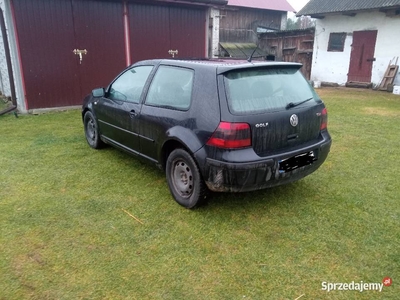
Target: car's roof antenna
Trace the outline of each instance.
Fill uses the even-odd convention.
[[[253,51],[250,56],[247,60],[249,63],[252,61],[253,56],[255,53],[258,47],[258,45],[256,45],[255,49]]]
[[[257,34],[257,44],[255,48],[248,59],[246,60],[250,63],[251,63],[253,56],[258,48],[259,48],[260,41],[261,35],[259,34]],[[272,25],[274,21],[270,21],[272,22],[266,27],[268,28]]]
[[[259,47],[260,41],[260,37],[257,33],[257,43],[255,48],[248,59],[247,60],[250,64],[251,62],[253,57],[256,51]]]

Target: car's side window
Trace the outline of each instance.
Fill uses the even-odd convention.
[[[139,103],[142,92],[149,75],[153,68],[153,66],[140,66],[129,69],[115,80],[110,89],[109,98],[113,100],[117,100],[130,102],[135,103]]]
[[[168,66],[160,66],[156,73],[148,93],[145,104],[147,105],[164,107],[172,109],[185,110],[189,108],[191,101],[194,71],[190,69]]]

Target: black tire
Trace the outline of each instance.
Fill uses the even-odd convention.
[[[206,201],[208,191],[203,179],[202,178],[198,166],[190,154],[186,151],[182,149],[176,149],[171,152],[167,160],[166,167],[166,175],[169,188],[172,195],[179,204],[189,209],[197,207],[205,203]]]
[[[84,126],[85,136],[89,146],[95,149],[99,149],[103,147],[104,145],[103,141],[100,138],[97,121],[96,120],[92,113],[93,112],[87,111],[84,116]]]

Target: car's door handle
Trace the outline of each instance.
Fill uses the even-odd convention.
[[[131,110],[129,113],[130,117],[133,118],[137,116],[138,114],[135,110]]]

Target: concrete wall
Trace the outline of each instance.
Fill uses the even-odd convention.
[[[25,107],[25,99],[23,91],[22,80],[20,69],[20,65],[18,59],[18,55],[17,46],[13,24],[11,12],[10,0],[0,0],[0,6],[3,11],[6,25],[6,29],[10,48],[11,60],[13,71],[13,76],[15,85],[17,102],[19,112],[26,113],[27,111]],[[9,79],[7,65],[4,48],[3,39],[0,32],[0,89],[3,94],[7,96],[11,96],[10,81]]]
[[[400,17],[387,17],[385,13],[377,12],[362,12],[353,17],[340,15],[327,16],[323,19],[317,20],[314,45],[311,80],[333,82],[343,85],[347,82],[347,75],[349,68],[351,50],[351,46],[353,38],[353,31],[374,30],[378,30],[375,51],[375,56],[376,60],[373,64],[372,75],[371,80],[374,85],[378,85],[382,79],[390,61],[394,57],[399,56],[399,60],[398,64],[400,64],[400,39],[398,38],[400,25]],[[327,52],[329,37],[331,32],[346,32],[347,34],[343,52]],[[400,76],[398,73],[395,84],[400,85]]]
[[[211,53],[209,53],[209,58],[214,58],[218,57],[219,53],[219,38],[220,18],[220,13],[219,9],[214,8],[210,8],[210,21],[209,19],[211,30],[209,40],[211,40],[209,47],[211,47]]]
[[[0,30],[0,89],[1,93],[7,96],[11,95],[7,65],[3,41],[2,33]],[[0,0],[0,6],[4,13],[5,11],[4,1]]]

